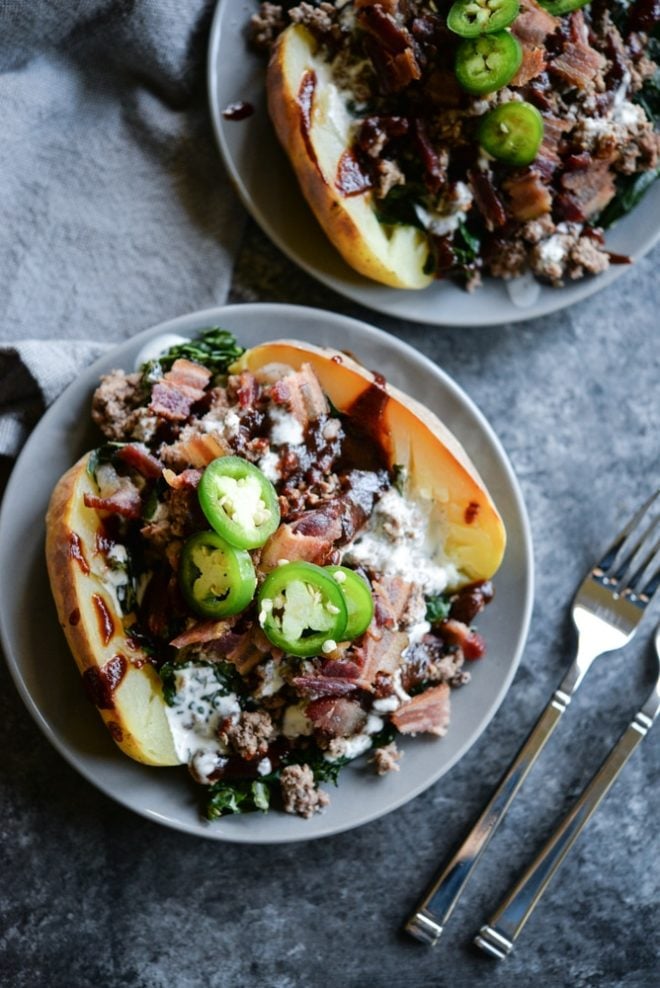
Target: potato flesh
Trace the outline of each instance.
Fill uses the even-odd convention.
[[[292,25],[280,36],[269,67],[268,82],[269,109],[279,138],[290,158],[303,192],[323,229],[349,265],[368,277],[393,287],[417,289],[429,286],[433,277],[424,271],[429,255],[427,237],[413,226],[400,225],[386,226],[377,219],[373,194],[369,191],[356,195],[344,196],[336,189],[336,181],[341,157],[352,144],[351,117],[346,108],[344,98],[332,79],[329,65],[316,53],[313,36],[301,25]],[[298,98],[301,82],[310,71],[316,75],[308,142],[304,139]],[[316,159],[310,158],[310,144]]]

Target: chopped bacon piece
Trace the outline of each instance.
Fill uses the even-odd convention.
[[[563,46],[562,51],[554,58],[549,67],[550,71],[559,77],[569,85],[582,90],[586,89],[596,76],[605,66],[605,58],[579,37],[576,41],[566,41]],[[578,31],[571,32],[577,36]]]
[[[202,476],[202,471],[198,469],[186,469],[178,474],[168,468],[164,468],[162,472],[163,477],[169,487],[175,490],[195,490],[198,486]]]
[[[503,187],[509,197],[508,212],[514,219],[524,222],[535,219],[551,211],[552,199],[549,189],[541,180],[539,173],[535,169],[529,168],[524,171],[510,176],[503,182]]]
[[[485,653],[485,643],[480,635],[463,622],[455,619],[449,618],[441,623],[438,627],[439,634],[448,643],[457,645],[461,649],[466,660],[474,660],[482,657]]]
[[[217,621],[211,620],[197,623],[173,639],[170,643],[172,647],[179,649],[191,644],[212,642],[224,636],[231,628],[235,622],[235,619]]]
[[[289,561],[302,560],[323,565],[329,561],[335,547],[349,542],[366,520],[366,514],[360,505],[348,494],[327,501],[319,507],[305,512],[294,520],[281,524],[264,546],[260,562],[261,569],[266,571],[275,567],[281,558]]]
[[[183,421],[189,416],[191,407],[204,396],[204,390],[211,378],[211,373],[206,368],[185,359],[177,359],[170,370],[153,386],[149,410],[160,417],[173,421]]]
[[[379,674],[393,674],[401,666],[401,656],[408,643],[408,635],[403,632],[390,630],[385,628],[378,631],[377,636],[369,631],[365,635],[361,649],[363,660],[358,682],[363,689],[373,690],[374,684]]]
[[[124,479],[121,486],[111,494],[103,497],[88,493],[84,494],[84,506],[98,510],[106,511],[111,514],[116,514],[131,519],[140,519],[142,511],[142,500],[139,491],[129,482]]]
[[[551,15],[533,0],[522,0],[520,12],[511,26],[512,32],[523,45],[527,44],[531,46],[543,46],[547,38],[555,32],[561,23],[560,19]]]
[[[561,179],[561,186],[570,193],[572,201],[586,217],[599,213],[610,201],[616,193],[615,179],[610,170],[609,161],[596,161],[586,170],[575,171],[563,175]]]
[[[402,734],[430,733],[441,737],[446,734],[450,718],[450,687],[444,683],[427,690],[407,701],[391,714],[391,721]]]
[[[523,45],[522,50],[522,62],[518,71],[511,81],[510,85],[518,87],[525,85],[544,71],[546,67],[545,52],[543,47],[537,46]]]
[[[468,172],[468,177],[474,196],[475,203],[485,222],[488,230],[491,231],[506,224],[507,218],[504,206],[493,184],[489,174],[479,169],[473,169]]]
[[[176,386],[185,386],[198,391],[204,391],[211,379],[211,372],[206,368],[199,364],[183,358],[175,360],[170,370],[164,375],[164,379],[169,381]]]
[[[303,427],[329,413],[329,409],[327,401],[317,377],[309,364],[303,364],[300,371],[288,375],[275,382],[271,389],[271,398],[276,404],[285,406]]]
[[[163,467],[159,460],[149,452],[145,445],[138,443],[131,443],[118,450],[116,456],[125,463],[136,470],[143,476],[148,479],[156,479],[160,477]]]
[[[384,92],[396,92],[404,88],[411,82],[421,77],[421,71],[413,49],[413,40],[407,29],[399,24],[391,14],[386,11],[380,3],[365,5],[357,14],[360,25],[367,34],[364,43],[365,49],[372,62]]]
[[[373,591],[375,599],[376,622],[379,626],[392,627],[396,626],[403,615],[410,600],[415,585],[398,576],[388,576],[379,581],[373,581]]]
[[[163,380],[157,382],[153,386],[149,410],[158,416],[173,421],[183,421],[189,416],[191,406],[194,402],[196,391],[191,394],[187,386],[184,391],[168,381]]]
[[[359,675],[360,667],[349,659],[330,659],[325,661],[321,669],[321,675],[334,678],[338,678],[355,679]]]
[[[203,468],[214,459],[232,452],[229,446],[216,434],[197,431],[191,425],[185,427],[179,439],[167,447],[161,447],[159,453],[166,462],[176,465],[190,464],[194,468]]]
[[[307,535],[297,532],[291,523],[282,523],[266,543],[262,551],[259,567],[262,571],[266,572],[276,567],[280,559],[285,559],[290,562],[297,561],[304,561],[323,565],[328,562],[333,551],[333,544],[331,539],[316,535]]]
[[[304,676],[294,677],[292,682],[301,694],[321,697],[326,696],[344,696],[356,691],[359,687],[356,682],[346,678],[338,678],[322,676]]]
[[[427,187],[432,194],[436,194],[447,179],[446,169],[428,137],[422,121],[416,120],[414,124],[414,142],[425,173],[424,180]]]
[[[357,701],[339,697],[335,698],[323,697],[312,701],[307,705],[306,715],[316,729],[325,735],[332,737],[347,737],[359,731],[364,725],[367,718],[367,714]]]
[[[265,641],[260,629],[252,629],[243,634],[240,638],[226,654],[226,659],[234,664],[241,675],[245,675],[257,666],[270,649],[269,643],[265,650],[259,647]]]

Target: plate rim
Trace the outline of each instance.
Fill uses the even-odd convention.
[[[365,298],[362,283],[368,288],[374,286],[392,293],[393,298],[415,297],[420,293],[381,285],[353,272],[360,280],[358,286],[339,284],[335,277],[327,275],[289,245],[256,205],[235,165],[224,134],[222,111],[218,98],[219,58],[223,11],[223,0],[217,0],[211,24],[206,62],[206,82],[212,125],[225,169],[240,200],[248,214],[281,252],[291,261],[313,278],[339,295],[363,306],[369,310],[392,316],[386,301],[378,302]],[[577,304],[608,287],[632,269],[660,240],[660,223],[641,249],[636,248],[629,253],[631,264],[613,264],[602,274],[586,277],[557,289],[541,286],[549,292],[543,296],[545,301],[527,308],[514,307],[504,315],[495,319],[485,316],[474,319],[448,317],[440,321],[430,315],[416,313],[413,309],[395,312],[394,317],[441,328],[487,329],[539,319]],[[300,202],[309,210],[301,191]],[[319,236],[326,237],[325,233],[317,224]],[[573,295],[567,300],[564,293],[569,289]],[[432,291],[433,286],[422,291]],[[557,303],[551,291],[556,293]]]
[[[254,302],[214,306],[180,315],[145,329],[121,341],[96,359],[75,378],[45,412],[31,433],[13,467],[4,493],[3,507],[15,497],[14,489],[20,482],[18,466],[31,455],[31,451],[67,399],[68,393],[83,375],[93,378],[106,371],[108,360],[125,348],[129,349],[165,333],[192,334],[195,329],[239,310],[246,315],[275,309],[283,315],[308,313],[340,323],[395,350],[401,350],[421,362],[432,375],[439,379],[455,399],[466,406],[493,447],[511,490],[521,529],[522,541],[520,548],[524,565],[524,592],[519,629],[513,647],[513,658],[494,695],[476,733],[465,741],[441,769],[381,808],[363,813],[357,821],[333,825],[321,833],[309,834],[292,831],[290,835],[268,838],[237,832],[220,832],[209,827],[202,829],[165,816],[147,807],[138,806],[98,778],[80,753],[72,750],[51,725],[33,697],[22,674],[22,659],[11,638],[6,615],[0,609],[0,638],[11,677],[25,706],[42,733],[69,765],[106,796],[126,808],[147,819],[191,836],[230,843],[253,844],[281,844],[329,837],[370,823],[405,805],[448,773],[481,737],[502,705],[518,669],[528,635],[534,601],[535,574],[532,534],[527,510],[520,485],[504,447],[481,409],[460,385],[433,361],[410,344],[360,320],[320,308],[283,303]],[[9,526],[7,511],[0,512],[0,560],[5,542],[5,531]]]

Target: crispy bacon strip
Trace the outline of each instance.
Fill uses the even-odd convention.
[[[198,486],[202,476],[202,470],[193,468],[184,470],[178,474],[166,467],[162,472],[163,477],[169,487],[175,490],[195,490]]]
[[[139,491],[129,482],[124,482],[116,491],[109,495],[103,497],[84,492],[84,506],[98,510],[106,511],[111,514],[116,514],[131,519],[140,519],[142,511],[142,501]]]
[[[236,619],[215,621],[211,620],[197,623],[173,639],[170,643],[172,647],[179,649],[191,644],[212,642],[223,637],[226,633],[230,631]]]
[[[121,460],[129,466],[136,470],[143,476],[148,479],[157,479],[162,473],[163,467],[159,460],[149,452],[145,445],[138,443],[131,443],[121,448],[116,454],[117,458]]]
[[[293,678],[292,682],[301,694],[319,697],[330,696],[345,696],[354,692],[359,688],[357,682],[344,678],[338,678],[323,676],[301,676]]]
[[[444,683],[423,692],[407,701],[391,715],[391,721],[402,734],[430,733],[440,737],[446,734],[450,719],[450,687]]]
[[[211,371],[187,359],[177,359],[170,370],[153,386],[149,410],[160,417],[173,421],[183,421],[189,416],[191,407],[204,396],[204,390],[211,378]]]
[[[512,32],[523,45],[538,46],[544,46],[547,38],[555,32],[560,25],[560,19],[551,15],[534,0],[522,0],[520,12],[511,26]]]
[[[473,169],[468,172],[468,177],[474,195],[475,203],[484,220],[489,231],[505,225],[507,218],[504,206],[488,174],[480,169]]]
[[[552,72],[570,85],[582,90],[586,89],[595,76],[604,67],[604,60],[600,54],[589,47],[569,42],[565,46],[563,52],[554,59],[550,66]]]
[[[365,724],[367,715],[358,702],[341,697],[334,698],[323,697],[312,701],[306,707],[306,715],[318,731],[331,737],[347,737],[359,731]]]
[[[561,179],[561,186],[570,193],[572,202],[587,217],[598,213],[609,203],[616,193],[615,179],[610,170],[608,161],[594,161],[588,169],[575,171],[563,175]]]
[[[532,46],[524,44],[522,48],[522,62],[518,71],[511,81],[510,85],[519,87],[525,85],[544,71],[546,67],[545,51],[543,47],[539,46]]]
[[[303,364],[301,370],[283,377],[274,383],[271,389],[271,398],[274,403],[285,406],[303,427],[329,413],[328,403],[317,377],[309,364]]]
[[[512,175],[504,181],[503,187],[509,197],[508,212],[514,219],[524,222],[535,219],[550,212],[552,207],[552,198],[548,187],[544,185],[538,172],[534,169],[526,169],[524,172]]]

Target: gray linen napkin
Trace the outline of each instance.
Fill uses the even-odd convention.
[[[0,455],[13,457],[19,452],[28,433],[43,411],[85,367],[109,348],[111,344],[80,340],[25,340],[6,347],[0,347]]]
[[[225,301],[244,215],[222,168],[209,120],[205,84],[205,60],[213,0],[0,0],[0,102],[2,126],[0,149],[0,329],[0,359],[0,452],[12,453],[37,414],[78,370],[101,352],[101,343],[116,342],[163,319]],[[37,341],[51,341],[40,350]]]

